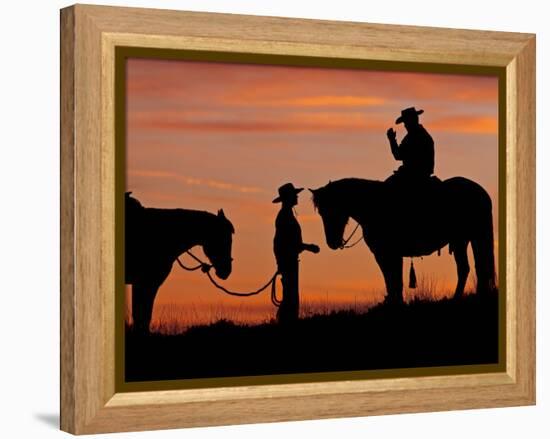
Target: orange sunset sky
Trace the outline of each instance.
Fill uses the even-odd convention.
[[[236,229],[233,242],[233,273],[223,285],[236,290],[256,289],[272,275],[276,266],[272,250],[274,222],[279,206],[271,202],[281,184],[290,181],[297,186],[315,188],[342,177],[385,178],[401,164],[392,158],[385,130],[394,126],[400,142],[405,133],[403,125],[393,125],[402,108],[412,106],[426,110],[419,119],[435,140],[436,175],[443,179],[460,175],[482,184],[492,197],[495,239],[498,235],[498,82],[497,77],[256,65],[139,59],[128,59],[127,64],[127,189],[147,207],[174,208],[178,207],[215,212],[222,207]],[[300,294],[304,309],[313,304],[336,307],[381,301],[385,292],[382,275],[365,243],[344,251],[333,251],[326,246],[321,219],[313,208],[309,192],[303,191],[296,209],[304,241],[320,244],[321,252],[317,255],[302,253],[300,269]],[[184,272],[176,265],[160,289],[155,303],[154,320],[170,303],[192,311],[192,319],[231,318],[235,315],[244,320],[265,319],[276,315],[267,292],[252,298],[229,297],[216,290],[201,272]],[[441,253],[414,260],[419,283],[429,282],[439,295],[451,293],[456,281],[454,260],[445,247]],[[409,259],[405,259],[405,284],[408,276]],[[406,297],[414,296],[415,290],[405,290]]]

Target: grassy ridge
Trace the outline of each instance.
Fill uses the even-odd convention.
[[[126,381],[135,381],[298,373],[456,365],[485,364],[498,362],[498,294],[484,297],[469,295],[459,300],[445,299],[437,301],[425,300],[414,301],[400,307],[376,306],[365,312],[341,311],[304,318],[288,329],[269,322],[254,326],[240,325],[224,319],[209,325],[191,327],[185,333],[172,335],[154,333],[147,336],[137,336],[128,327],[126,335]]]

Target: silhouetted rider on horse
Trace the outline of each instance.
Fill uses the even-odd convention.
[[[393,235],[396,241],[406,246],[412,254],[422,251],[424,238],[438,228],[446,211],[445,202],[440,198],[441,180],[433,175],[434,169],[434,142],[430,134],[419,122],[419,116],[424,111],[411,107],[401,111],[401,115],[396,119],[395,124],[404,123],[407,133],[399,145],[397,142],[395,129],[391,128],[387,130],[387,135],[393,156],[397,161],[402,161],[402,165],[389,177],[385,180],[388,190],[388,200],[384,208],[390,211],[395,231]]]
[[[416,181],[428,178],[434,173],[434,142],[431,136],[423,126],[419,122],[419,115],[423,113],[423,110],[417,110],[413,107],[402,110],[401,116],[396,119],[395,124],[404,123],[407,133],[399,145],[397,142],[395,129],[391,128],[387,130],[387,136],[390,143],[392,153],[395,159],[404,163],[385,181],[394,182],[406,182],[403,180]]]

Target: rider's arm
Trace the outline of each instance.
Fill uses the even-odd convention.
[[[396,139],[395,138],[388,140],[390,141],[391,151],[396,161],[397,160],[402,160],[399,148],[399,146]]]

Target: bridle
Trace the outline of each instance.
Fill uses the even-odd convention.
[[[347,239],[344,239],[341,244],[340,249],[345,249],[354,247],[356,245],[363,240],[363,236],[362,236],[353,243],[349,245],[348,244],[348,243],[352,238],[358,229],[360,225],[361,224],[357,223],[356,226],[352,232]]]

